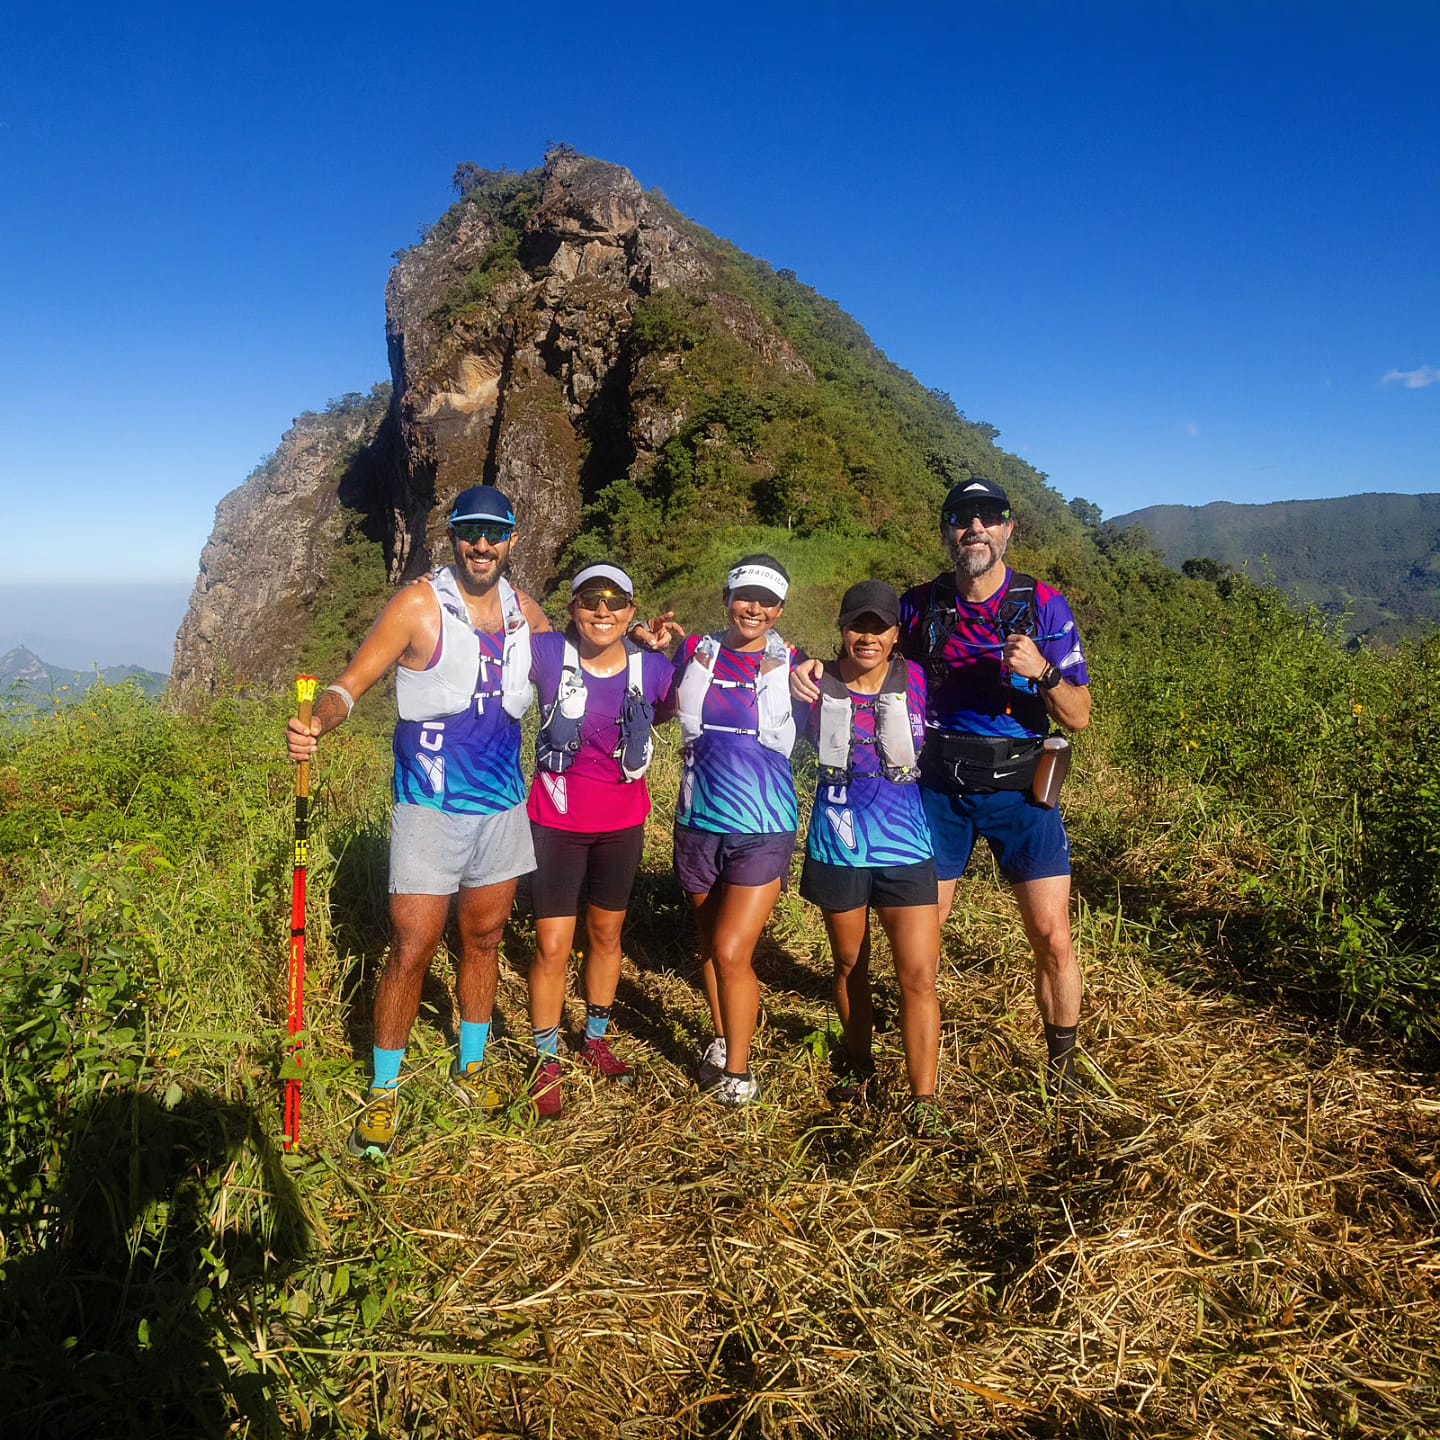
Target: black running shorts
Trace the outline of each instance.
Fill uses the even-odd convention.
[[[570,832],[531,823],[536,867],[531,882],[535,919],[575,917],[582,897],[599,909],[620,912],[627,910],[632,888],[644,849],[644,824],[615,831],[595,833]]]

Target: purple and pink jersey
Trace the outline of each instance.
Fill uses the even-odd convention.
[[[581,729],[581,748],[564,774],[556,774],[537,768],[526,811],[533,822],[548,828],[587,834],[605,833],[644,824],[652,806],[646,780],[626,781],[615,753],[620,739],[620,717],[627,686],[626,670],[607,678],[584,673],[586,707]],[[531,635],[532,679],[537,687],[542,717],[548,714],[558,695],[566,637],[560,632]],[[641,679],[646,699],[655,707],[657,723],[672,712],[671,694],[675,671],[663,654],[645,653],[642,657]]]
[[[900,599],[900,645],[907,658],[925,666],[929,683],[926,726],[964,734],[1032,738],[1046,735],[1051,727],[1047,710],[1031,682],[1008,672],[1001,664],[1005,636],[1001,617],[1014,574],[1007,568],[1005,584],[990,598],[975,604],[956,597],[952,574],[910,589]],[[1055,588],[1036,580],[1025,628],[1043,655],[1073,685],[1088,685],[1088,672],[1077,626],[1068,603]],[[954,605],[954,612],[932,616],[932,593],[945,606]],[[944,666],[932,665],[932,647],[938,638]]]
[[[676,814],[676,825],[712,833],[750,835],[794,833],[798,826],[798,803],[789,757],[762,745],[758,737],[757,683],[764,651],[740,652],[721,645],[715,658],[714,679],[736,683],[724,685],[710,684],[701,709],[702,725],[728,728],[706,729],[687,750]],[[702,637],[688,637],[675,663],[676,689]],[[797,662],[797,652],[791,650],[791,667]],[[748,734],[728,733],[732,730],[749,730]]]
[[[811,858],[828,864],[861,867],[888,867],[913,865],[931,858],[933,851],[918,784],[896,782],[885,778],[875,737],[875,697],[851,690],[852,736],[849,780],[847,784],[818,786],[810,822],[807,849]],[[908,661],[907,709],[917,753],[925,739],[926,683],[922,667]],[[818,741],[821,703],[818,699],[805,710],[806,732],[812,741]]]
[[[394,771],[393,792],[396,803],[423,806],[455,814],[494,815],[513,808],[526,798],[521,762],[521,724],[502,709],[501,661],[504,635],[478,631],[480,660],[472,703],[459,714],[432,721],[398,720],[393,737]]]

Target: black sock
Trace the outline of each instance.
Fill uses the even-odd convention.
[[[1074,1080],[1074,1054],[1076,1045],[1078,1026],[1057,1026],[1045,1023],[1044,1030],[1048,1053],[1048,1067],[1052,1075],[1067,1080]]]
[[[752,1078],[751,1073],[748,1068],[743,1072],[733,1072],[727,1068],[722,1072],[725,1077],[742,1081],[750,1081]]]

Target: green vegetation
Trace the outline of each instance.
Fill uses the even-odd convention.
[[[1440,495],[1364,494],[1333,499],[1242,505],[1219,502],[1201,506],[1154,506],[1112,520],[1112,528],[1140,525],[1171,564],[1180,568],[1202,566],[1208,579],[1216,566],[1247,573],[1251,579],[1265,579],[1341,621],[1346,634],[1370,642],[1391,642],[1420,634],[1440,621]]]
[[[655,819],[630,926],[617,1029],[644,1076],[637,1095],[601,1090],[567,1071],[572,1115],[536,1132],[522,1100],[495,1126],[457,1114],[444,1099],[449,1001],[433,989],[411,1044],[401,1150],[378,1169],[345,1161],[342,1141],[366,1074],[367,987],[383,954],[387,707],[370,701],[326,743],[315,789],[304,1154],[277,1154],[289,884],[290,772],[278,755],[284,705],[224,699],[202,715],[176,715],[125,686],[0,727],[1,1008],[12,1020],[0,1075],[6,1179],[0,1194],[0,1342],[7,1348],[8,1412],[27,1434],[368,1436],[458,1423],[470,1433],[655,1434],[781,1435],[797,1413],[813,1433],[886,1433],[926,1406],[956,1434],[991,1435],[996,1413],[1124,1435],[1223,1433],[1225,1418],[1257,1406],[1275,1423],[1363,1437],[1429,1433],[1440,1420],[1440,1390],[1420,1365],[1435,1309],[1413,1241],[1433,1160],[1397,1065],[1435,1055],[1440,961],[1439,636],[1386,656],[1347,653],[1323,616],[1291,612],[1275,593],[1223,576],[1221,585],[1178,580],[1164,622],[1144,637],[1093,636],[1097,712],[1067,794],[1088,992],[1089,1074],[1104,1099],[1066,1149],[1041,1106],[1024,940],[987,865],[966,885],[942,964],[945,1098],[957,1145],[917,1152],[885,1111],[856,1124],[825,1106],[830,1017],[824,937],[813,910],[785,896],[758,961],[768,996],[757,1055],[770,1104],[738,1120],[692,1100],[685,1073],[704,1031],[667,844],[679,769],[670,744],[657,762]],[[756,535],[796,568],[795,628],[822,635],[829,618],[804,598],[811,576],[843,569],[845,538],[737,530],[713,537],[716,567]],[[524,917],[505,938],[495,1073],[518,1096],[525,1085]],[[1273,1330],[1312,1380],[1300,1391],[1255,1359]],[[1051,1370],[1076,1364],[1076,1331],[1088,1335],[1083,1385],[1055,1390]],[[881,1032],[882,1073],[899,1083],[895,1033]],[[1340,1043],[1341,1033],[1380,1047],[1376,1069]],[[879,962],[880,1008],[894,1014],[894,983]],[[1363,1304],[1376,1322],[1359,1330],[1343,1317]],[[1295,1145],[1257,1144],[1278,1125]]]
[[[502,282],[523,272],[519,253],[526,223],[539,201],[542,186],[541,172],[488,171],[463,163],[456,171],[454,186],[461,196],[429,234],[442,239],[453,232],[466,218],[484,217],[491,237],[479,260],[459,278],[434,318],[452,324],[478,309]]]

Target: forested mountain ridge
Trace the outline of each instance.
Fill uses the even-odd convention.
[[[1147,507],[1105,522],[1113,532],[1139,525],[1175,569],[1191,559],[1208,559],[1280,587],[1334,615],[1348,615],[1346,627],[1350,634],[1376,640],[1395,640],[1440,623],[1440,494],[1365,493],[1332,499],[1284,501],[1265,504],[1212,503],[1202,506],[1166,505]],[[1190,569],[1209,574],[1204,565]]]
[[[118,665],[79,671],[49,664],[25,646],[18,646],[0,656],[0,693],[8,699],[20,702],[66,704],[77,700],[96,683],[117,686],[133,680],[145,694],[156,695],[165,688],[166,676],[135,665]]]
[[[1020,518],[1015,557],[1068,589],[1086,624],[1143,625],[1147,605],[1177,585],[1145,548],[1084,523],[1036,470],[996,444],[998,434],[891,362],[835,302],[690,222],[620,167],[557,146],[540,169],[522,174],[460,166],[457,201],[418,245],[400,255],[387,287],[386,322],[393,385],[300,419],[277,453],[222,503],[176,652],[176,687],[209,693],[237,681],[269,685],[301,664],[322,669],[337,663],[392,587],[445,557],[444,515],[458,490],[484,479],[512,496],[521,526],[511,565],[519,583],[543,597],[577,563],[604,555],[626,562],[650,600],[680,605],[693,623],[707,623],[723,568],[747,548],[778,552],[797,578],[786,630],[799,641],[831,641],[835,600],[858,572],[909,584],[939,569],[938,502],[957,477],[985,473],[1006,484]]]

